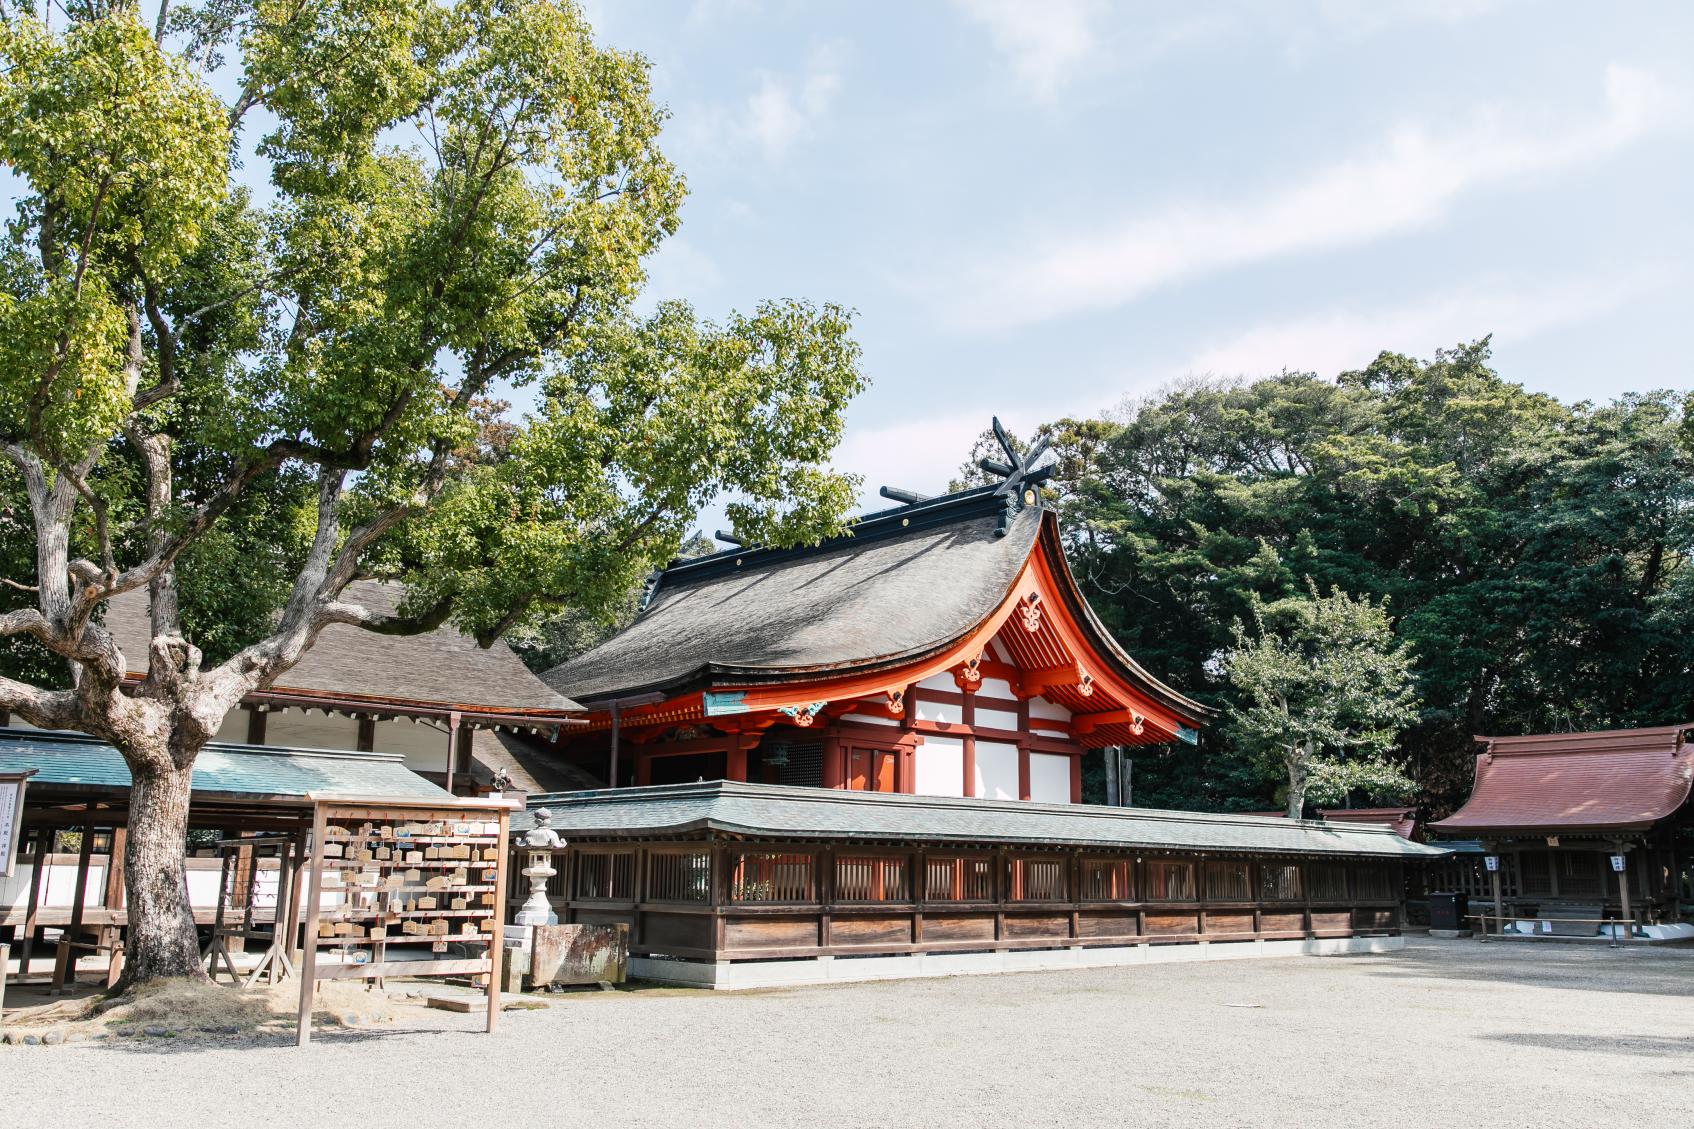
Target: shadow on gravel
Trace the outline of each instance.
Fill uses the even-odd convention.
[[[167,1037],[136,1036],[79,1045],[92,1049],[138,1055],[180,1056],[219,1051],[242,1052],[296,1047],[294,1033],[228,1038],[183,1036]],[[390,1029],[375,1029],[354,1031],[313,1029],[312,1045],[339,1046],[378,1042],[399,1037],[476,1035],[486,1037],[480,1028],[470,1031],[403,1027]]]
[[[1572,1051],[1594,1054],[1684,1058],[1694,1052],[1694,1038],[1632,1035],[1608,1036],[1508,1033],[1480,1036],[1486,1040],[1524,1047]]]
[[[1416,943],[1385,957],[1372,958],[1372,975],[1416,979],[1445,979],[1588,991],[1604,991],[1694,997],[1694,948],[1682,945],[1626,948],[1593,947],[1522,942],[1481,942],[1461,940]]]

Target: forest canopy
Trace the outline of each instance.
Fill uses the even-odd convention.
[[[1133,655],[1181,690],[1230,713],[1243,708],[1218,661],[1253,608],[1321,589],[1385,602],[1397,637],[1411,647],[1419,710],[1390,753],[1417,785],[1419,801],[1434,814],[1450,810],[1468,794],[1474,734],[1592,729],[1683,722],[1694,692],[1694,464],[1687,407],[1681,392],[1632,392],[1607,403],[1564,403],[1501,377],[1486,339],[1421,360],[1390,353],[1333,379],[1293,371],[1258,380],[1191,379],[1101,419],[1061,419],[1043,427],[1060,459],[1053,486],[1074,567],[1095,608]],[[1226,719],[1198,749],[1173,749],[1136,757],[1133,800],[1141,805],[1263,811],[1279,806],[1276,776],[1257,767]],[[1348,798],[1361,807],[1377,798],[1363,793]]]

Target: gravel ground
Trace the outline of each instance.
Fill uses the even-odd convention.
[[[118,1123],[132,1129],[255,1122],[307,1127],[547,1125],[640,1126],[1164,1126],[1446,1124],[1551,1127],[1686,1123],[1694,1108],[1694,951],[1413,940],[1402,953],[1050,972],[739,993],[654,990],[552,996],[549,1010],[506,1013],[494,1038],[472,1032],[474,1017],[430,1012],[427,1026],[314,1034],[313,1044],[138,1039],[51,1047],[0,1047],[0,1105],[6,1125]]]

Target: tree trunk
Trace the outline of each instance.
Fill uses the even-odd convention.
[[[1291,819],[1298,819],[1302,817],[1307,787],[1307,766],[1310,750],[1304,745],[1296,747],[1291,751],[1287,762],[1289,777],[1289,783],[1286,796],[1287,805],[1286,816]]]
[[[186,880],[186,836],[192,767],[140,768],[131,761],[133,783],[125,853],[128,924],[123,988],[165,977],[205,978]]]

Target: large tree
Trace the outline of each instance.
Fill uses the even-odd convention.
[[[1387,352],[1364,368],[1329,378],[1294,372],[1256,380],[1191,379],[1149,397],[1108,420],[1060,421],[1045,429],[1062,461],[1053,485],[1064,516],[1072,562],[1096,609],[1139,659],[1186,691],[1227,711],[1241,701],[1215,664],[1255,602],[1300,596],[1307,576],[1320,586],[1392,601],[1396,636],[1413,644],[1423,710],[1399,740],[1426,810],[1441,815],[1469,793],[1473,735],[1681,722],[1694,689],[1694,452],[1682,396],[1661,392],[1621,393],[1614,402],[1564,404],[1505,379],[1492,368],[1485,339],[1420,360]],[[1140,755],[1136,765],[1137,798],[1162,806],[1258,809],[1271,800],[1262,779],[1226,730],[1216,730],[1199,751],[1184,747]]]
[[[1414,786],[1390,755],[1400,732],[1418,717],[1409,646],[1396,638],[1384,606],[1337,591],[1322,596],[1312,585],[1308,594],[1254,607],[1252,626],[1235,624],[1235,645],[1223,655],[1220,666],[1241,699],[1226,721],[1237,746],[1272,776],[1284,780],[1284,809],[1290,818],[1301,818],[1308,799],[1335,805],[1358,793],[1370,801],[1405,800]]]
[[[663,111],[652,102],[643,58],[600,46],[570,0],[220,0],[143,15],[127,3],[58,5],[58,26],[27,1],[6,6],[0,49],[0,156],[25,187],[0,251],[0,449],[15,504],[3,512],[11,609],[0,614],[11,677],[0,677],[0,707],[37,725],[81,730],[113,743],[133,774],[128,851],[128,980],[199,974],[182,860],[191,765],[231,708],[294,666],[328,624],[401,634],[452,622],[485,643],[561,604],[611,614],[642,575],[674,553],[698,505],[724,491],[739,534],[764,543],[794,543],[837,529],[854,484],[826,468],[846,403],[863,385],[844,310],[777,301],[714,325],[677,302],[638,310],[645,260],[676,227],[685,184],[657,146]],[[106,601],[145,589],[153,635],[146,656],[124,655],[101,623]],[[403,578],[408,594],[394,615],[343,598],[359,576]],[[502,407],[513,395],[533,404],[522,418]]]

